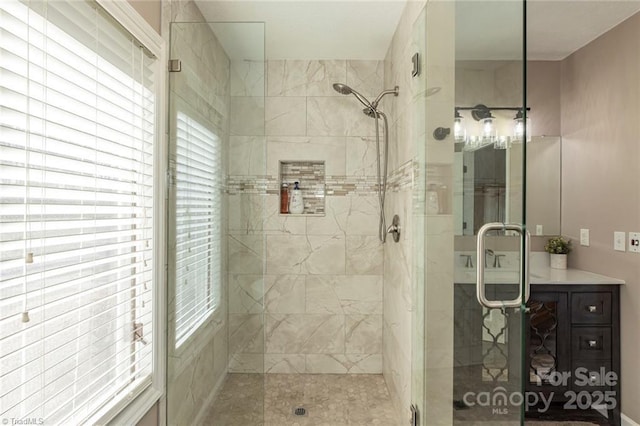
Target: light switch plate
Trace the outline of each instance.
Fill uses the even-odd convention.
[[[589,246],[589,229],[580,229],[580,244],[583,246]]]
[[[629,252],[631,252],[640,253],[640,233],[631,232],[628,234],[629,246]]]
[[[536,235],[538,236],[542,236],[543,234],[543,225],[536,225]]]
[[[614,234],[614,250],[624,252],[626,251],[626,233],[624,232],[615,231]]]

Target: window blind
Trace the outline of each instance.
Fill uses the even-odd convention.
[[[0,419],[41,418],[45,424],[79,424],[89,421],[96,413],[150,384],[153,362],[151,338],[152,325],[153,145],[155,130],[154,59],[147,55],[139,43],[97,5],[89,1],[28,1],[4,0],[0,6]]]
[[[179,110],[176,119],[176,186],[175,190],[176,208],[175,236],[176,240],[176,347],[180,346],[201,325],[207,320],[217,307],[220,298],[221,280],[221,210],[223,186],[221,168],[221,142],[218,136],[204,125]]]

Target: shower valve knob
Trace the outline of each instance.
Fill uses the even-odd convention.
[[[435,139],[439,141],[443,140],[451,133],[451,129],[449,128],[439,127],[434,130],[433,135],[434,139]]]
[[[395,243],[399,242],[401,233],[399,223],[399,217],[398,215],[394,215],[392,222],[392,226],[391,224],[387,229],[387,233],[392,234],[393,239]]]

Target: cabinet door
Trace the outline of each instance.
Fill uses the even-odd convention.
[[[554,400],[563,400],[565,391],[570,389],[571,384],[557,379],[561,376],[555,373],[570,373],[571,369],[570,356],[570,319],[568,305],[568,296],[566,292],[550,292],[540,293],[533,291],[527,306],[529,311],[526,320],[526,326],[527,334],[525,352],[528,371],[526,378],[526,390],[534,392],[540,392],[547,394],[553,392]]]

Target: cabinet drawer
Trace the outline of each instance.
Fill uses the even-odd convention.
[[[583,293],[573,293],[571,299],[571,315],[572,323],[583,324],[610,324],[612,316],[612,295],[608,292],[588,292]]]
[[[572,359],[591,360],[600,360],[611,359],[612,353],[612,332],[610,327],[573,327],[571,335],[572,343]]]
[[[577,360],[572,363],[571,377],[572,385],[572,389],[577,392],[584,391],[592,392],[595,391],[606,391],[614,388],[618,381],[618,377],[617,373],[612,372],[611,361],[607,360],[600,361],[592,360],[591,361]]]

